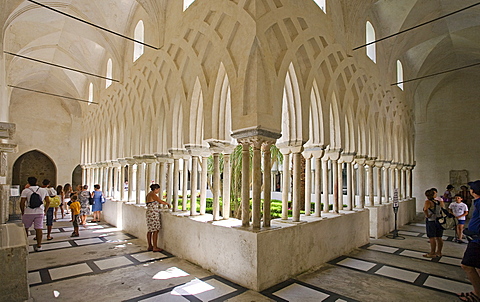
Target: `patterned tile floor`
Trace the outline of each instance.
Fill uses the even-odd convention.
[[[471,286],[459,265],[466,245],[453,243],[453,231],[445,231],[444,257],[429,259],[422,256],[428,251],[429,245],[424,236],[424,226],[419,222],[403,227],[399,234],[402,238],[390,239],[385,237],[377,240],[372,239],[371,243],[327,263],[314,272],[309,272],[276,285],[259,293],[242,287],[164,251],[160,253],[147,251],[143,241],[104,223],[89,223],[86,228],[82,228],[78,238],[70,238],[71,227],[67,218],[54,223],[53,241],[44,241],[42,252],[34,252],[33,232],[29,239],[29,279],[32,297],[36,301],[51,301],[55,300],[82,301],[100,300],[107,301],[316,301],[457,301],[456,292],[471,291]]]

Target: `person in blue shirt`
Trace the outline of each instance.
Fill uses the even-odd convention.
[[[478,235],[480,232],[480,180],[475,180],[477,181],[467,183],[469,184],[471,193],[474,198],[474,208],[473,214],[468,226],[469,233],[476,233],[477,235],[469,242],[464,254],[461,264],[462,269],[466,272],[468,278],[473,286],[473,291],[468,293],[462,293],[458,295],[461,301],[480,301],[480,239]]]

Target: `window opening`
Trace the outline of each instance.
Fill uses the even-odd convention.
[[[314,0],[317,5],[322,9],[325,14],[326,12],[326,0]]]
[[[375,30],[372,24],[368,21],[367,20],[366,27],[366,42],[367,44],[375,41]],[[367,55],[372,61],[376,63],[376,47],[375,43],[373,44],[367,45],[366,49]]]
[[[137,24],[135,28],[134,35],[134,39],[143,43],[144,41],[144,25],[142,20],[140,20]],[[134,42],[134,48],[133,61],[135,62],[139,57],[143,55],[144,51],[144,45],[140,43],[136,42]]]
[[[403,82],[403,68],[402,64],[400,60],[397,60],[397,85],[400,89],[404,90],[403,83],[400,82]]]
[[[88,98],[89,106],[93,101],[93,83],[90,83],[89,86],[88,94]]]
[[[196,0],[184,0],[184,2],[183,11],[184,11]]]
[[[113,67],[112,64],[112,60],[109,58],[107,62],[107,66],[106,77],[108,78],[112,78],[112,71]],[[107,88],[112,84],[112,80],[108,79],[106,81],[106,88]]]

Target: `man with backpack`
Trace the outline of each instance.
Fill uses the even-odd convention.
[[[21,200],[20,205],[22,216],[22,221],[25,227],[27,235],[32,223],[36,232],[36,238],[37,244],[34,248],[35,251],[41,251],[41,246],[43,233],[43,220],[50,203],[47,190],[44,188],[37,187],[37,179],[34,177],[28,177],[28,184],[21,194]],[[43,201],[45,201],[45,205],[44,207]]]

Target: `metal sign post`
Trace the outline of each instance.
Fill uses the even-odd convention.
[[[398,189],[396,188],[394,189],[393,202],[393,209],[395,217],[393,218],[395,219],[394,224],[394,229],[392,233],[392,235],[387,235],[387,238],[396,239],[406,239],[403,237],[398,235],[397,222],[397,217],[399,205],[398,196]]]

